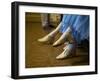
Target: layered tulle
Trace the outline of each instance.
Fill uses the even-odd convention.
[[[65,14],[67,15],[63,15],[63,18],[61,22],[62,22],[61,29],[60,27],[60,32],[64,33],[68,27],[71,27],[72,31],[72,34],[75,40],[79,43],[83,40],[86,40],[84,39],[89,40],[89,16],[87,15],[79,15]]]

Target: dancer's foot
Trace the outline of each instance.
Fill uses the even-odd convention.
[[[76,52],[75,54],[75,48],[74,44],[68,44],[65,48],[65,49],[61,54],[56,57],[56,59],[63,59],[69,57],[71,54],[71,56],[75,56]]]
[[[67,45],[69,44],[69,42],[65,42],[64,45],[63,50],[65,50]]]
[[[71,41],[73,41],[72,33],[71,32],[71,28],[69,26],[67,29],[62,35],[53,45],[55,47],[60,45],[66,42],[66,40]]]
[[[54,41],[54,37],[52,37],[48,35],[42,38],[38,39],[38,42],[49,44],[52,44]]]
[[[54,44],[53,42],[53,47],[55,47],[63,44],[66,40],[64,39],[58,39]]]

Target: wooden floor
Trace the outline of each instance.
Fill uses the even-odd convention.
[[[25,57],[26,55],[25,60],[25,65],[26,63],[25,67],[27,68],[42,67],[47,67],[62,66],[73,66],[80,65],[78,66],[83,65],[88,65],[89,63],[89,59],[88,50],[87,50],[83,48],[77,48],[77,52],[75,57],[68,58],[61,60],[56,60],[56,56],[58,56],[63,50],[63,45],[58,47],[52,47],[52,45],[47,45],[39,43],[37,40],[38,39],[46,35],[48,33],[44,32],[44,31],[41,26],[41,23],[39,22],[26,22],[25,35],[26,33],[25,37],[26,35],[25,39],[26,41],[25,43],[26,47],[25,45],[26,49],[25,47],[26,52]],[[58,35],[56,39],[55,39],[56,41],[59,36],[60,35]]]

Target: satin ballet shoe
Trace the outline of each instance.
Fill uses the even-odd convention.
[[[62,36],[54,43],[53,42],[53,47],[55,47],[61,45],[66,42],[66,40],[70,41],[74,41],[73,40],[72,36],[70,32],[64,32]]]
[[[53,44],[52,46],[55,47],[62,45],[65,41],[64,39],[62,40],[58,40],[54,43]]]
[[[45,36],[45,37],[38,39],[38,43],[39,42],[47,44],[52,44],[54,41],[54,37],[49,36]]]
[[[65,50],[67,46],[69,43],[70,42],[65,42],[64,45],[63,50]]]
[[[76,51],[73,49],[75,49],[73,44],[70,44],[66,46],[64,51],[62,53],[56,57],[57,60],[64,59],[68,57],[72,57],[76,55]]]

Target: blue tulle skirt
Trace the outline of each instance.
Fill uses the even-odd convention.
[[[61,22],[62,22],[61,29],[60,27],[60,32],[64,33],[68,27],[71,27],[72,31],[72,34],[74,38],[77,42],[78,43],[82,42],[80,41],[87,39],[85,40],[89,40],[89,15],[79,15],[65,14],[67,15],[63,15],[63,18]]]

